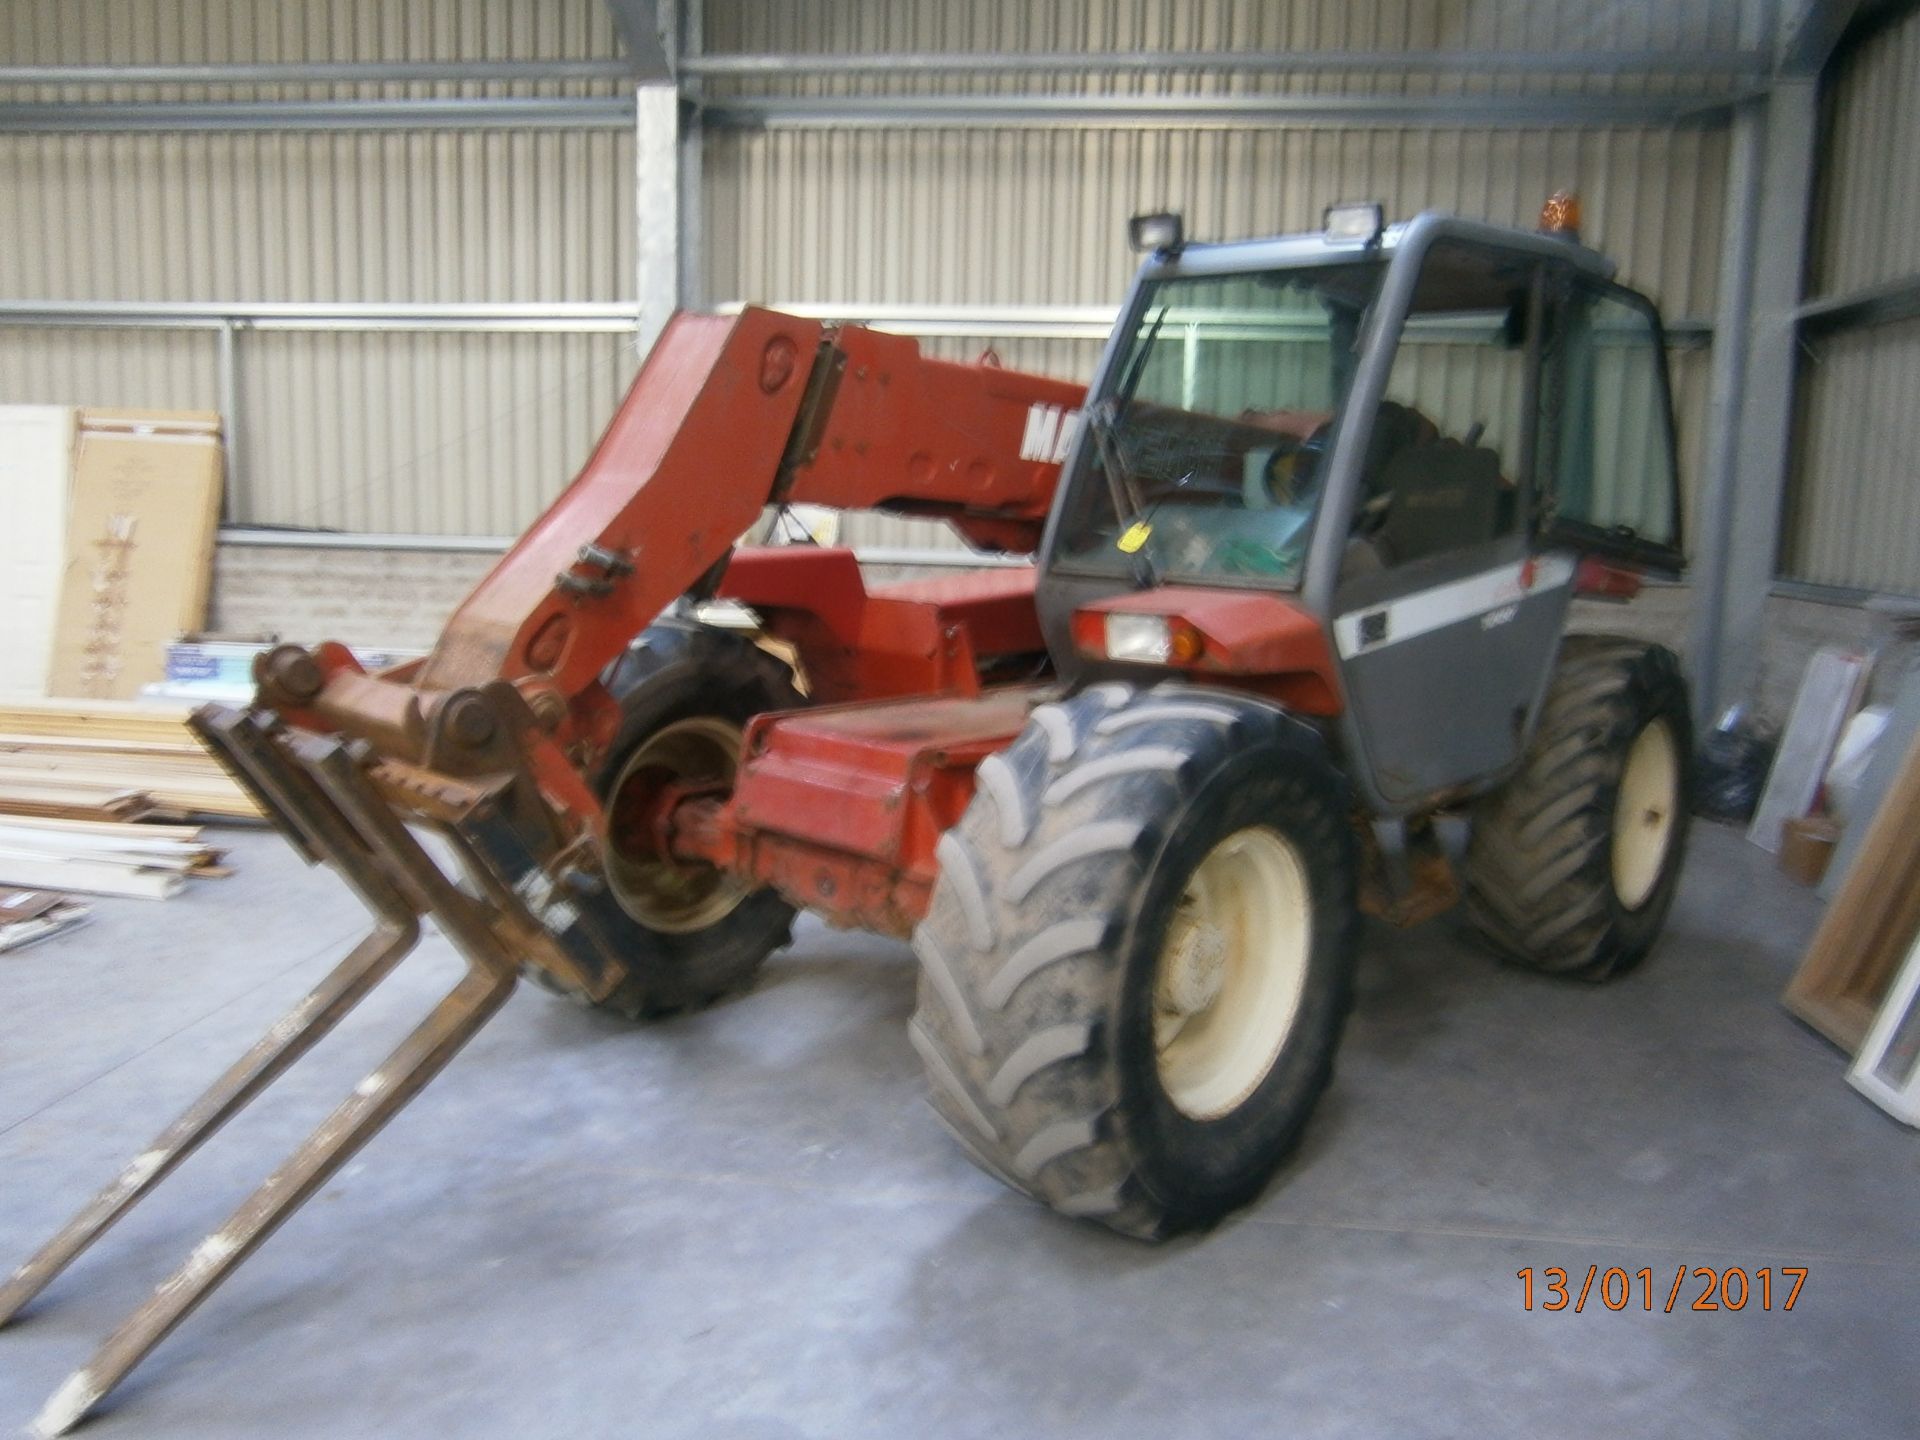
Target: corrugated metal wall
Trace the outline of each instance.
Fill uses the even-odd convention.
[[[295,63],[304,61],[493,60],[617,57],[619,51],[608,9],[600,0],[299,0],[9,0],[0,9],[0,45],[11,64]],[[119,85],[90,87],[79,97],[42,89],[38,99],[196,98],[276,98],[295,93],[316,96],[385,93],[378,89],[337,85],[198,88]],[[493,93],[487,87],[468,84],[444,91],[422,87],[404,93]]]
[[[617,302],[634,295],[633,136],[625,131],[0,135],[0,296],[10,300],[127,300],[179,302]],[[630,343],[611,334],[241,331],[235,350],[244,421],[228,508],[232,522],[463,534],[514,534],[573,474],[634,368]],[[0,7],[0,52],[10,64],[54,64],[604,58],[620,53],[601,0],[437,0],[399,5],[352,0],[290,6],[273,0],[116,0],[23,0]],[[217,410],[220,406],[212,332],[0,328],[0,399]],[[619,80],[524,84],[89,86],[66,92],[13,88],[8,99],[233,99],[619,93]]]
[[[234,506],[233,521],[362,532],[516,536],[573,476],[607,423],[637,365],[630,336],[601,334],[263,332],[245,339],[248,431],[243,482],[250,511]],[[265,470],[269,484],[250,483]]]
[[[209,332],[192,330],[50,329],[0,327],[0,403],[51,403],[209,411],[218,409],[215,338]]]
[[[1791,578],[1820,584],[1920,594],[1920,376],[1920,320],[1824,337],[1803,371],[1796,466],[1784,535],[1783,573]]]
[[[1572,185],[1584,195],[1589,239],[1619,258],[1624,279],[1654,295],[1670,319],[1713,316],[1728,145],[1723,129],[1267,129],[789,130],[712,132],[704,152],[706,287],[712,298],[847,304],[1092,305],[1117,303],[1137,262],[1124,243],[1126,217],[1153,208],[1181,209],[1193,235],[1223,239],[1311,228],[1333,200],[1378,197],[1396,217],[1430,207],[1528,225],[1552,190]],[[708,53],[792,51],[1239,49],[1734,49],[1741,7],[1722,3],[1574,5],[1502,3],[1231,3],[1227,0],[1002,0],[976,5],[809,0],[771,7],[743,0],[706,0]],[[1300,90],[1432,94],[1659,87],[1673,78],[1362,75],[1325,76],[1060,77],[754,80],[795,93],[1095,90],[1104,92]],[[1689,501],[1703,467],[1708,393],[1707,349],[1676,350],[1674,375]],[[860,544],[903,544],[944,538],[944,527],[854,516],[848,532]],[[1099,347],[1087,343],[1055,348],[1047,358],[1059,373],[1085,376]],[[1018,363],[1012,342],[993,342],[1007,363]],[[979,339],[943,348],[977,352]]]
[[[1400,215],[1431,205],[1524,223],[1548,191],[1572,183],[1585,193],[1590,234],[1676,317],[1712,315],[1727,145],[1720,129],[1498,130],[1101,129],[707,132],[702,230],[706,296],[795,302],[1113,305],[1134,264],[1121,239],[1129,213],[1177,205],[1199,235],[1248,235],[1313,225],[1329,199],[1375,195]],[[634,296],[633,137],[620,132],[0,136],[0,283],[2,298],[175,301],[626,301]],[[236,341],[244,425],[230,510],[234,521],[452,533],[510,533],[570,476],[633,368],[620,336],[241,330]],[[930,0],[705,0],[707,51],[1230,49],[1729,51],[1744,43],[1743,5],[1721,0],[1575,4],[1568,0],[990,0],[961,6]],[[620,53],[603,0],[331,0],[295,6],[272,0],[16,0],[0,8],[0,49],[9,63],[593,58]],[[0,329],[0,398],[205,408],[219,404],[212,333]],[[1483,93],[1649,90],[1694,84],[1687,76],[1183,75],[756,79],[758,89],[928,91]],[[15,89],[9,99],[165,100],[616,93],[616,79],[511,85],[89,86],[65,93]],[[1008,364],[1084,376],[1096,341],[930,338],[933,353],[969,357],[991,342]],[[1706,350],[1675,356],[1690,483],[1706,425]],[[870,545],[945,539],[944,527],[861,518],[852,535]]]
[[[0,292],[8,298],[173,301],[612,301],[633,295],[633,137],[627,132],[440,132],[323,133],[0,135]]]
[[[1839,295],[1894,278],[1920,274],[1920,103],[1920,14],[1916,12],[1849,55],[1829,84],[1827,134],[1822,161],[1813,257],[1812,294]]]
[[[1783,533],[1781,572],[1792,579],[1836,586],[1920,594],[1920,344],[1920,322],[1910,321],[1813,337],[1803,349],[1798,434]],[[1837,297],[1920,274],[1920,14],[1915,13],[1872,39],[1847,59],[1829,86],[1827,139],[1818,194],[1812,266],[1814,298]]]

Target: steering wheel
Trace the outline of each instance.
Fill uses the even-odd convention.
[[[1270,504],[1288,506],[1300,505],[1311,499],[1318,487],[1331,431],[1331,421],[1316,426],[1305,438],[1288,435],[1282,436],[1269,455],[1262,474],[1264,492]]]

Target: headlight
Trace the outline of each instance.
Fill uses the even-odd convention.
[[[1198,659],[1205,648],[1204,638],[1195,626],[1181,618],[1139,613],[1112,612],[1105,615],[1102,638],[1105,658],[1129,663],[1187,665]]]
[[[1171,626],[1166,617],[1154,615],[1110,613],[1105,618],[1105,649],[1109,659],[1145,663],[1165,663],[1172,657]]]

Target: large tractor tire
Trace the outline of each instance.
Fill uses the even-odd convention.
[[[1659,935],[1677,887],[1687,839],[1692,741],[1688,691],[1676,656],[1664,647],[1605,635],[1567,637],[1534,738],[1519,772],[1479,805],[1473,818],[1466,862],[1468,920],[1504,957],[1527,968],[1596,982],[1623,974],[1643,961]]]
[[[593,783],[609,816],[606,880],[627,924],[622,954],[630,973],[612,993],[596,1003],[542,970],[527,972],[540,984],[579,1002],[637,1019],[650,1019],[705,1005],[748,983],[770,953],[789,943],[795,910],[770,888],[751,889],[714,868],[659,859],[646,836],[634,833],[638,799],[651,785],[705,781],[729,785],[739,764],[743,729],[752,716],[801,704],[788,668],[746,638],[671,617],[649,627],[610,670],[605,683],[622,711],[620,731]]]
[[[922,969],[910,1035],[925,1064],[934,1110],[981,1168],[1055,1209],[1148,1240],[1207,1225],[1255,1197],[1298,1140],[1329,1075],[1351,997],[1357,926],[1349,790],[1311,728],[1247,698],[1171,685],[1143,691],[1110,683],[1036,709],[1019,739],[980,766],[976,795],[958,826],[941,839],[932,908],[913,936]]]

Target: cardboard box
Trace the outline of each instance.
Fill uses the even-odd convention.
[[[166,646],[178,636],[204,627],[224,471],[220,423],[216,414],[82,410],[74,443],[65,558],[48,690],[54,696],[93,699],[133,698],[143,685],[164,677]]]
[[[1825,816],[1807,816],[1789,820],[1781,827],[1781,844],[1778,857],[1781,870],[1801,883],[1811,886],[1819,883],[1831,860],[1840,833],[1839,826]]]

